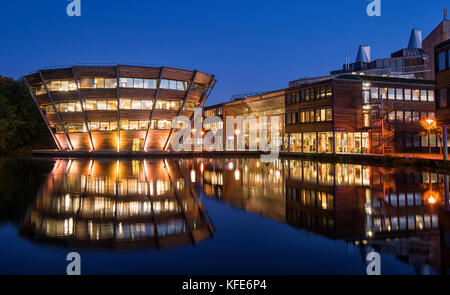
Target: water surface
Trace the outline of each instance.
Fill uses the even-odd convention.
[[[81,254],[83,274],[366,274],[367,254],[374,251],[381,255],[381,274],[436,274],[449,272],[449,231],[439,219],[445,218],[445,192],[449,177],[429,170],[418,171],[345,164],[334,164],[295,160],[281,160],[271,163],[263,163],[257,159],[196,158],[192,159],[150,159],[146,160],[66,159],[0,160],[0,274],[66,274],[66,255],[73,250]]]

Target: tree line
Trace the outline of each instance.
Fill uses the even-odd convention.
[[[26,85],[22,79],[16,80],[6,77],[0,76],[0,155],[15,155],[29,152],[33,149],[46,149],[55,147],[47,128],[27,89]]]

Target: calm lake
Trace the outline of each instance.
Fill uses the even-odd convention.
[[[230,158],[172,159],[141,160],[75,159],[36,159],[30,160],[0,159],[0,274],[66,274],[68,252],[81,253],[81,274],[366,274],[367,256],[371,251],[380,254],[381,274],[438,274],[448,272],[450,264],[449,229],[441,222],[447,215],[445,198],[449,177],[429,170],[394,169],[348,164],[334,164],[282,159],[265,164],[258,159]]]

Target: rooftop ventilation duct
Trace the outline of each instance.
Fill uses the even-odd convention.
[[[410,40],[409,39],[408,49],[421,49],[422,47],[422,32],[421,30],[413,29],[411,33]]]
[[[356,63],[368,63],[371,61],[370,50],[370,46],[365,46],[361,45],[359,48],[356,59]]]

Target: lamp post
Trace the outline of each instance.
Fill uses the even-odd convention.
[[[428,133],[428,144],[429,154],[431,154],[431,130],[436,127],[436,120],[433,118],[427,118],[424,120],[426,124],[424,124],[424,126]]]

